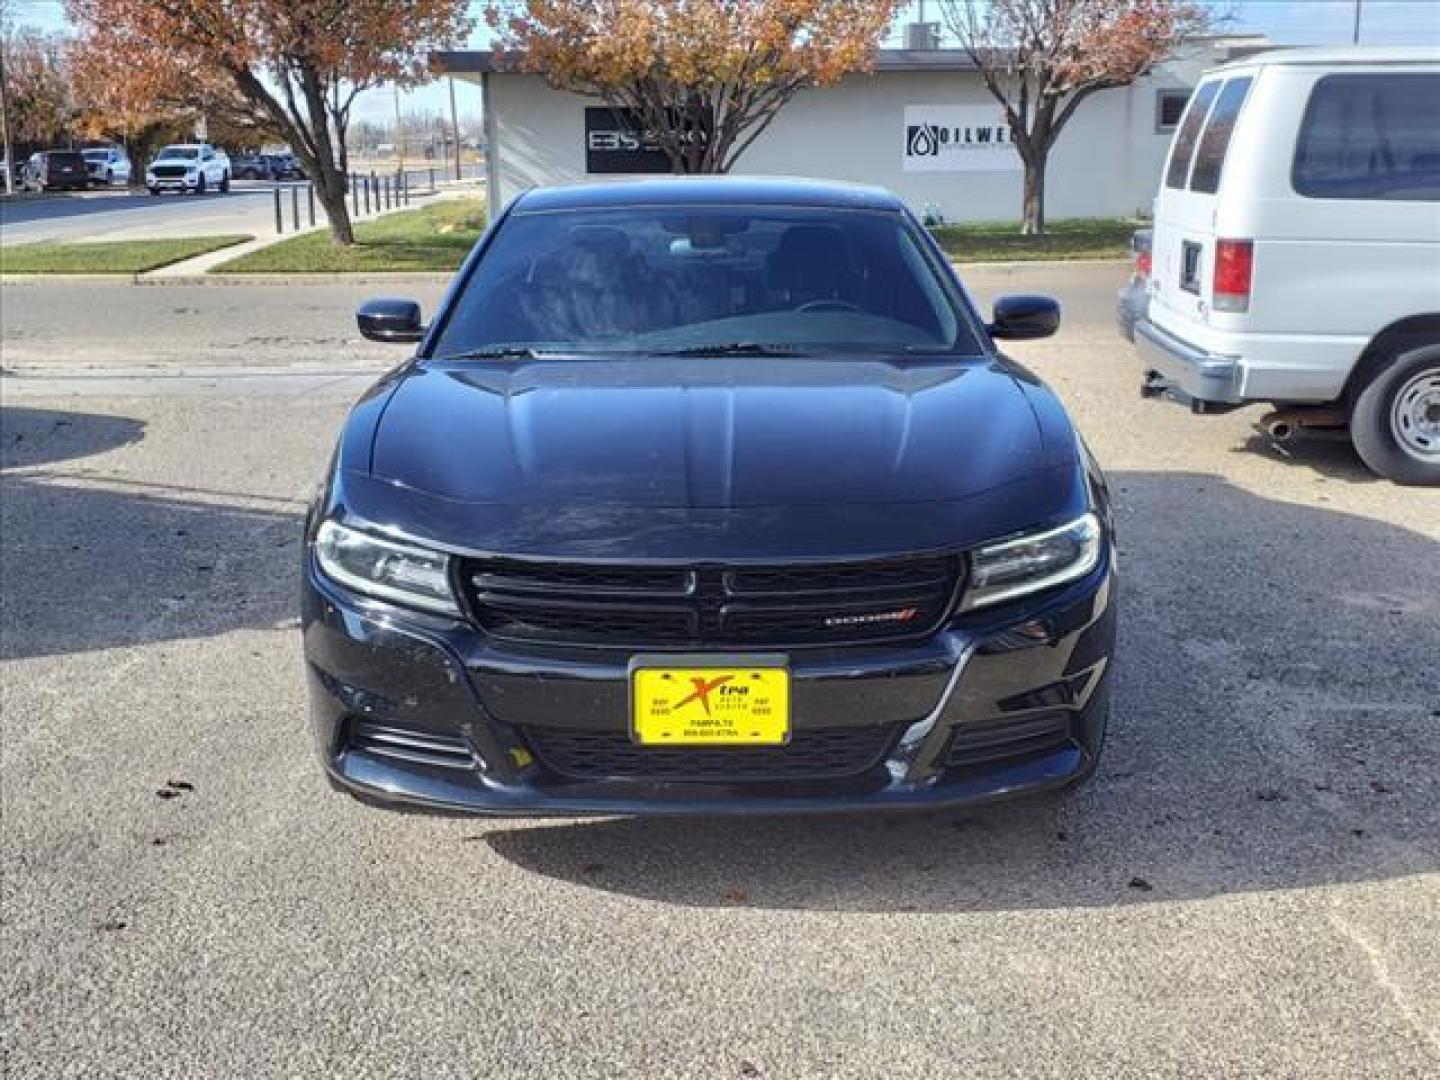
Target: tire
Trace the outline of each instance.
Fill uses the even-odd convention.
[[[206,176],[202,172],[198,177],[195,192],[196,196],[202,196],[206,194],[207,190]]]
[[[114,176],[112,170],[107,169],[104,176],[104,186],[108,188],[114,185]]]
[[[1371,470],[1402,485],[1440,486],[1440,342],[1401,352],[1370,378],[1356,398],[1350,417],[1351,438],[1360,457]]]
[[[159,187],[148,187],[149,194],[152,196],[157,197],[161,194]]]
[[[230,175],[228,171],[223,173],[221,179],[218,190],[223,194],[228,193],[230,189]]]

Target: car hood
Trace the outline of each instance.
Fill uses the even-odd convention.
[[[621,506],[709,509],[900,504],[958,500],[1015,481],[1054,463],[1027,395],[1007,369],[989,361],[893,363],[868,359],[544,360],[515,365],[424,365],[401,380],[378,422],[370,457],[371,477],[448,500],[525,507]]]

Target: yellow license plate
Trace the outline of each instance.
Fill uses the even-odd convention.
[[[637,667],[632,672],[632,733],[637,744],[652,746],[784,745],[789,739],[789,672],[783,667],[766,666],[684,667]]]

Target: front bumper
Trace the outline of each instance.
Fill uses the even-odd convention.
[[[535,737],[543,729],[580,727],[607,738],[626,730],[628,691],[627,659],[515,653],[499,650],[468,624],[393,608],[347,594],[306,566],[303,619],[313,734],[331,783],[366,800],[443,811],[497,814],[782,813],[969,804],[1065,786],[1092,772],[1103,742],[1115,628],[1111,561],[1109,552],[1097,572],[1050,595],[959,618],[927,641],[893,646],[791,652],[792,731],[892,730],[882,756],[859,772],[829,779],[653,779],[632,775],[578,777],[552,768]],[[1049,738],[1024,737],[1043,728]]]
[[[1222,404],[1238,404],[1242,402],[1244,367],[1240,357],[1213,354],[1186,342],[1162,329],[1146,318],[1139,318],[1134,325],[1134,340],[1146,380],[1151,383],[1156,375],[1170,388],[1192,401]]]
[[[1126,341],[1135,342],[1135,324],[1146,317],[1149,305],[1149,295],[1141,279],[1132,276],[1125,286],[1116,292],[1116,320],[1117,328]]]
[[[147,178],[147,187],[154,190],[167,191],[178,191],[187,192],[197,190],[199,183],[199,177],[191,178],[183,178],[159,177]]]

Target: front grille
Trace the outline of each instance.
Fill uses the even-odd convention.
[[[465,740],[459,736],[383,725],[367,721],[354,721],[350,727],[349,744],[352,748],[380,756],[418,763],[468,769],[475,765],[474,758]]]
[[[496,638],[525,643],[619,648],[798,647],[893,641],[921,637],[933,632],[950,611],[961,577],[961,561],[952,555],[898,560],[760,567],[673,567],[530,563],[514,560],[472,560],[462,564],[461,574],[472,616],[480,627]]]
[[[187,170],[187,166],[181,165],[154,165],[151,171],[158,178],[170,179],[183,178],[186,174]]]
[[[958,727],[948,754],[947,767],[958,768],[1016,762],[1050,753],[1074,744],[1072,715],[1066,711],[1022,718],[1015,718]]]
[[[533,753],[545,768],[570,778],[586,780],[706,781],[833,780],[857,776],[875,767],[884,757],[899,733],[896,725],[794,731],[788,746],[684,749],[635,745],[627,734],[538,726],[521,729]]]

